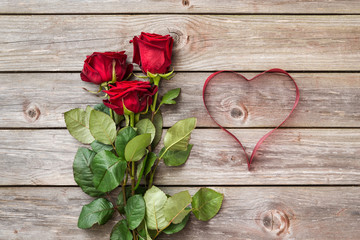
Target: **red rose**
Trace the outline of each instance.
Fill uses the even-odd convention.
[[[106,52],[102,53],[98,52],[94,52],[91,56],[87,56],[86,60],[84,62],[84,66],[82,71],[80,75],[82,80],[87,82],[91,82],[96,84],[100,84],[104,82],[112,81],[113,61],[115,61],[115,69],[117,81],[120,81],[127,77],[132,72],[133,68],[133,64],[126,64],[126,60],[127,56],[124,51],[121,52]]]
[[[145,74],[148,72],[155,74],[162,74],[168,72],[171,64],[171,59],[173,43],[173,39],[170,35],[162,36],[162,35],[146,33],[142,32],[139,37],[135,36],[132,41],[134,50],[133,57],[133,62],[139,65]]]
[[[152,104],[152,96],[157,93],[159,87],[155,86],[151,86],[150,82],[136,81],[121,81],[123,82],[118,82],[113,86],[110,87],[111,90],[103,91],[108,94],[110,98],[109,100],[104,100],[104,104],[108,107],[114,110],[117,114],[122,115],[124,112],[123,105],[129,110],[135,113],[137,113],[145,111],[147,107]]]

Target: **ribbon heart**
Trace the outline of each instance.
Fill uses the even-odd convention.
[[[250,171],[250,166],[256,153],[263,141],[277,129],[282,125],[283,125],[293,112],[298,104],[300,97],[299,89],[295,81],[288,72],[284,70],[275,68],[263,72],[259,74],[254,77],[249,79],[238,73],[231,71],[229,71],[225,70],[216,72],[210,75],[206,80],[203,87],[203,101],[206,109],[209,115],[214,122],[223,130],[236,140],[236,141],[241,147],[245,154],[247,162],[248,168]],[[269,132],[262,136],[256,144],[254,148],[250,157],[249,159],[248,155],[247,155],[244,147],[238,138],[232,134],[232,133],[227,130],[216,121],[210,113],[208,108],[206,104],[205,96],[205,92],[208,85],[211,80],[217,75],[224,72],[228,72],[236,74],[241,77],[248,81],[251,81],[267,73],[278,73],[286,75],[292,80],[295,86],[296,90],[296,96],[295,101],[292,108],[290,112],[282,122],[276,127]]]

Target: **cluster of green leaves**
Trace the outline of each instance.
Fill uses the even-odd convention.
[[[192,198],[188,191],[184,191],[177,193],[172,196],[169,196],[155,186],[153,186],[145,192],[145,194],[140,193],[129,197],[125,206],[122,200],[123,196],[121,192],[117,202],[118,206],[116,207],[108,200],[104,198],[99,198],[84,206],[81,212],[78,223],[78,228],[89,228],[97,223],[101,225],[106,223],[113,215],[116,209],[127,217],[121,220],[114,226],[110,236],[110,240],[132,240],[133,236],[132,231],[136,232],[138,239],[147,239],[145,240],[155,239],[160,233],[173,234],[182,230],[188,222],[191,211],[196,218],[202,221],[207,221],[214,217],[218,212],[222,204],[223,199],[223,195],[209,188],[201,188]]]
[[[163,160],[167,166],[179,166],[185,163],[189,156],[193,145],[189,144],[191,134],[196,126],[196,118],[188,118],[175,123],[165,134],[162,147],[158,154],[152,152],[162,139],[163,125],[162,113],[158,110],[162,104],[175,104],[175,98],[180,94],[180,89],[174,89],[165,94],[159,103],[159,108],[150,115],[144,115],[134,125],[130,126],[128,120],[125,126],[120,127],[125,118],[116,114],[110,114],[111,110],[102,104],[84,109],[72,109],[64,114],[66,125],[71,135],[83,144],[90,144],[91,148],[80,147],[76,153],[73,165],[74,178],[76,182],[86,194],[98,198],[83,207],[79,217],[78,228],[89,228],[96,224],[102,225],[109,221],[116,211],[123,217],[112,229],[110,240],[123,239],[154,239],[161,233],[172,234],[184,229],[191,211],[198,220],[206,221],[215,216],[221,207],[223,195],[207,188],[200,189],[192,198],[187,190],[170,196],[168,196],[158,188],[152,185],[154,174],[159,162]],[[110,192],[114,190],[120,186],[122,187],[117,199],[112,199]],[[128,183],[128,177],[131,177],[131,187]],[[145,185],[140,185],[143,178]]]
[[[202,221],[207,221],[214,217],[218,212],[222,204],[223,199],[223,195],[209,188],[201,188],[192,198],[188,191],[183,191],[168,197],[165,193],[155,186],[154,186],[145,192],[144,198],[146,206],[146,212],[144,220],[145,220],[146,228],[140,235],[143,239],[154,239],[161,233],[172,234],[181,231],[186,225],[189,219],[189,213],[192,211],[196,218]]]

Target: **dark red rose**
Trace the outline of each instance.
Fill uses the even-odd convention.
[[[112,79],[113,61],[115,61],[115,69],[117,81],[120,81],[127,77],[132,72],[133,68],[133,64],[126,64],[126,60],[127,56],[124,51],[120,52],[106,52],[102,53],[98,52],[94,52],[91,56],[87,56],[86,60],[84,62],[84,66],[82,71],[80,75],[82,80],[87,82],[91,82],[97,84],[102,84],[100,83],[111,81]]]
[[[168,72],[171,64],[171,59],[173,43],[173,39],[170,35],[162,36],[162,35],[146,33],[142,32],[140,36],[135,36],[132,41],[134,50],[133,57],[133,62],[139,65],[145,74],[148,72],[155,74],[162,74]]]
[[[146,108],[152,104],[152,96],[156,94],[158,90],[158,86],[151,86],[150,82],[138,81],[121,81],[123,82],[118,82],[113,86],[110,87],[111,90],[103,91],[108,94],[110,98],[109,100],[104,100],[104,104],[108,107],[114,110],[117,114],[122,115],[124,112],[123,105],[129,110],[135,113],[144,112]]]

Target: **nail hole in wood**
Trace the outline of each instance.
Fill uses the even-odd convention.
[[[182,0],[182,2],[183,6],[187,6],[186,7],[190,5],[190,4],[189,0]]]

